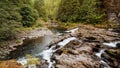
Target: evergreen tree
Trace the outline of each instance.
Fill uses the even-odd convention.
[[[78,11],[79,13],[81,2],[80,4],[79,0],[68,0],[70,1],[66,0],[62,0],[60,5],[59,8],[57,16],[58,19],[65,22],[70,21],[76,21],[76,19],[78,16]]]
[[[97,10],[97,6],[99,3],[99,1],[97,0],[82,0],[84,1],[78,0],[72,0],[66,1],[68,0],[62,0],[58,11],[58,15],[57,16],[58,20],[65,22],[70,21],[76,22],[80,21],[81,22],[92,23],[96,23],[101,22],[102,18],[104,15],[105,14],[99,14]]]
[[[21,25],[26,26],[30,26],[34,23],[38,16],[36,15],[38,15],[37,12],[32,5],[33,1],[32,3],[32,0],[27,1],[29,0],[0,0],[0,41],[2,40],[6,40],[15,38],[15,37],[17,33],[19,28],[23,26]],[[26,6],[27,8],[24,10],[23,10]]]
[[[34,5],[35,9],[38,11],[39,15],[39,17],[45,17],[45,10],[44,5],[45,7],[44,2],[44,0],[35,0]]]

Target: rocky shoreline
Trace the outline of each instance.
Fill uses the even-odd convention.
[[[36,29],[28,31],[29,32],[22,32],[22,33],[18,35],[17,40],[16,42],[16,40],[12,40],[8,41],[8,44],[6,48],[2,48],[0,49],[3,50],[5,49],[7,51],[5,52],[0,52],[0,58],[1,60],[4,59],[2,60],[6,59],[6,55],[7,55],[11,52],[16,50],[17,48],[18,47],[23,45],[25,40],[29,40],[36,39],[40,37],[42,37],[46,35],[53,35],[53,34],[49,29],[45,28],[39,29],[40,28],[37,29],[36,27]]]
[[[114,68],[112,67],[119,68],[120,66],[119,67],[120,47],[120,38],[119,33],[115,32],[112,30],[110,30],[98,28],[93,27],[93,26],[86,25],[82,26],[84,25],[80,26],[79,27],[72,30],[66,31],[66,33],[64,34],[62,34],[57,37],[50,43],[48,47],[49,47],[48,50],[43,51],[43,59],[41,59],[39,65],[38,63],[37,68],[47,68],[51,66],[57,68],[104,68],[102,67],[110,68]],[[72,41],[68,41],[66,40],[71,38],[77,38],[75,39],[70,40]],[[118,42],[116,43],[114,45],[114,42]]]
[[[72,33],[70,33],[61,37],[59,37],[59,40],[56,40],[56,39],[51,43],[55,45],[56,43],[56,47],[54,48],[58,48],[59,47],[57,43],[61,41],[66,38],[73,37],[75,37],[79,40],[75,40],[71,41],[66,45],[60,49],[53,53],[52,57],[51,58],[51,62],[54,62],[54,64],[53,64],[55,68],[101,68],[105,67],[107,68],[111,67],[110,68],[114,67],[118,68],[120,67],[119,65],[119,61],[117,61],[119,56],[120,53],[116,52],[118,53],[114,52],[114,50],[115,52],[117,47],[117,51],[119,51],[119,48],[118,47],[120,43],[120,38],[119,33],[113,32],[105,29],[101,29],[90,26],[79,26],[79,28],[76,32]],[[105,42],[107,43],[112,42],[116,42],[114,41],[118,41],[118,42],[116,47],[113,47],[108,46],[108,47],[103,44]],[[96,55],[98,51],[99,53],[101,49],[103,49],[106,48],[105,52],[104,52],[100,54]],[[118,57],[112,56],[110,54],[114,54],[118,56]],[[47,68],[43,66],[44,62],[41,66],[40,68]],[[107,58],[111,60],[113,61],[107,61],[106,57]],[[108,51],[112,49],[113,51],[112,51]],[[109,54],[109,53],[109,52],[111,53]],[[51,48],[51,45],[50,46]],[[115,58],[112,58],[113,57]],[[46,63],[48,62],[45,63],[47,65]]]

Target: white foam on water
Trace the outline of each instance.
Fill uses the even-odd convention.
[[[50,67],[54,68],[53,64],[55,63],[53,62],[51,62],[51,57],[55,51],[59,49],[59,48],[55,49],[54,49],[56,45],[52,46],[52,47],[48,49],[43,51],[43,52],[37,55],[42,55],[43,59],[47,60],[48,64],[49,62],[49,67],[47,68],[52,68]],[[77,39],[74,37],[70,37],[72,38],[68,38],[64,40],[63,41],[58,43],[58,45],[62,46],[60,48],[62,47],[69,43],[71,41]]]
[[[64,31],[66,32],[70,32],[73,33],[79,29],[77,28],[75,28],[68,31]]]
[[[98,56],[100,59],[102,54],[105,50],[104,49],[99,52],[94,55]]]
[[[57,44],[57,45],[61,46],[59,48],[55,49],[56,45],[53,45],[51,48],[44,50],[40,53],[35,55],[36,56],[42,56],[45,61],[46,59],[49,64],[48,68],[54,68],[53,64],[56,63],[51,61],[51,57],[53,54],[53,53],[67,44],[71,41],[74,40],[78,39],[74,37],[70,37],[70,38],[65,39]],[[18,59],[18,61],[16,61],[26,67],[27,65],[28,58],[27,60],[24,56],[23,58]]]
[[[51,68],[53,64],[51,61],[51,56],[53,55],[54,49],[53,51],[51,47],[50,49],[46,50],[44,50],[41,54],[44,60],[47,60],[48,64],[49,62],[49,67],[47,68]]]
[[[28,68],[37,68],[36,64],[30,64],[29,63]]]
[[[70,41],[75,40],[77,39],[75,37],[71,37],[69,38],[68,38],[64,40],[63,41],[58,43],[57,45],[63,46],[69,43]]]
[[[110,67],[105,61],[101,60],[100,61],[100,63],[104,65],[104,68],[110,68]],[[104,49],[103,49],[98,53],[96,53],[96,57],[97,55],[100,59],[101,57],[102,53],[106,50]]]
[[[112,42],[108,43],[104,43],[102,44],[108,46],[113,47],[118,47],[115,45],[119,42]]]
[[[21,64],[25,67],[27,67],[27,61],[29,60],[24,57],[20,58],[16,61]]]
[[[101,60],[100,62],[102,65],[103,63],[105,67],[103,68],[111,68],[105,61]]]

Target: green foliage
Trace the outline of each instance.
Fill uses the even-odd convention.
[[[20,28],[20,23],[17,22],[13,20],[9,20],[11,21],[7,21],[3,23],[2,22],[1,20],[0,24],[1,22],[0,31],[0,40],[6,40],[15,38],[18,30],[17,29],[19,26]],[[7,23],[6,24],[6,22],[7,22]]]
[[[60,0],[44,0],[45,5],[44,6],[45,11],[46,15],[45,14],[46,18],[52,19],[55,19],[57,15],[58,10],[60,2],[62,1]]]
[[[39,58],[37,58],[28,54],[26,56],[27,60],[28,59],[27,63],[28,65],[31,64],[39,64],[40,61]]]
[[[113,50],[109,50],[107,51],[106,51],[109,55],[115,57],[117,53],[112,51]]]
[[[45,7],[44,2],[44,0],[35,0],[34,5],[35,9],[38,11],[39,17],[45,17],[45,10],[44,5]]]
[[[78,17],[80,21],[94,24],[97,23],[101,22],[103,17],[104,17],[104,13],[100,13],[102,14],[98,13],[98,7],[97,7],[99,3],[99,1],[95,0],[91,0],[87,1],[89,0],[84,0],[82,5],[81,6],[79,14],[78,12],[79,16],[80,17]]]
[[[29,27],[32,26],[34,24],[38,17],[37,15],[37,11],[36,10],[31,8],[32,7],[25,6],[27,7],[23,7],[20,9],[20,13],[22,17],[22,21],[21,21],[24,27],[25,26]]]
[[[79,22],[93,23],[93,24],[96,23],[101,22],[104,15],[103,13],[101,14],[99,14],[98,10],[97,12],[97,7],[99,3],[99,1],[97,0],[82,0],[84,1],[78,0],[69,0],[71,1],[62,0],[58,11],[58,15],[57,16],[58,20],[65,22],[71,22],[69,21],[76,22],[81,21]]]
[[[21,27],[21,23],[20,22],[22,18],[18,11],[18,7],[13,4],[11,4],[11,2],[6,0],[1,2],[0,3],[0,42],[2,40],[6,40],[15,38],[16,37],[16,33],[17,33],[19,27]]]
[[[59,8],[57,18],[62,21],[64,22],[71,21],[76,21],[76,19],[78,16],[78,15],[80,8],[81,2],[80,4],[79,0],[72,0],[66,1],[68,0],[62,0],[60,5]]]
[[[22,26],[22,24],[26,26],[30,26],[33,25],[33,24],[38,17],[38,14],[36,10],[34,9],[33,5],[33,3],[34,5],[33,0],[3,0],[1,1],[0,2],[0,41],[2,40],[6,40],[15,38],[18,32],[19,28],[23,27]],[[26,7],[26,5],[28,6],[30,7]],[[23,24],[24,23],[26,24]]]

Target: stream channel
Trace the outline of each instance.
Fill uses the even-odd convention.
[[[27,65],[27,61],[28,59],[24,56],[27,54],[29,54],[38,58],[46,60],[48,64],[48,68],[54,68],[55,61],[52,61],[51,63],[51,57],[53,54],[55,52],[59,49],[66,45],[67,44],[71,41],[74,40],[79,40],[75,37],[70,37],[63,40],[57,43],[57,45],[59,45],[58,49],[57,47],[56,49],[56,44],[50,47],[50,48],[48,47],[50,43],[54,38],[59,36],[60,35],[61,35],[66,32],[68,33],[71,32],[71,33],[79,29],[77,28],[67,31],[65,31],[65,29],[58,30],[56,29],[51,30],[54,31],[55,35],[39,37],[40,38],[29,40],[30,39],[25,40],[23,45],[22,47],[18,47],[16,51],[12,52],[9,57],[11,59],[18,59],[17,62],[22,64],[24,67],[26,63]],[[99,57],[101,59],[100,62],[102,64],[104,64],[104,68],[111,68],[106,62],[102,60],[101,54],[104,53],[105,49],[104,48],[102,49],[98,52],[97,51],[95,55]],[[111,42],[109,43],[103,43],[103,45],[104,45],[112,47],[116,47],[117,42]],[[33,66],[29,66],[28,68],[36,68],[36,67],[34,64]]]

